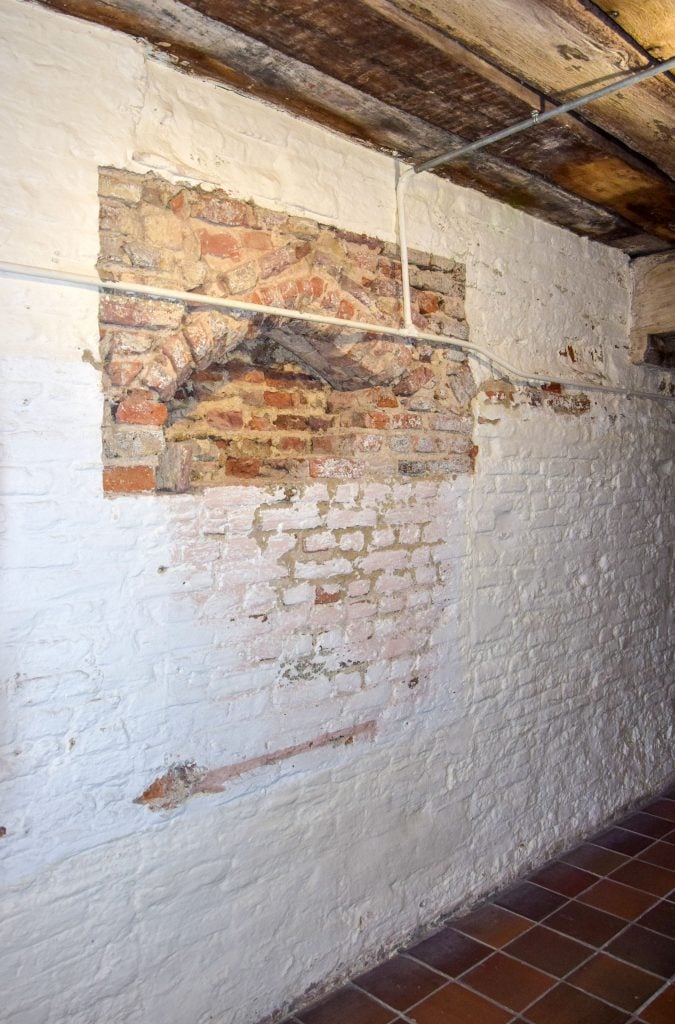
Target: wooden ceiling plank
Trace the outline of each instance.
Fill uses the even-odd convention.
[[[589,6],[598,8],[639,45],[655,59],[664,60],[675,54],[675,5],[672,0],[596,0]]]
[[[424,159],[463,141],[457,135],[364,94],[218,23],[214,25],[172,0],[150,9],[144,0],[117,0],[115,8],[96,0],[47,0],[46,5],[165,45],[163,51],[175,54],[195,71],[269,101],[384,150],[398,152],[405,158]],[[445,175],[460,183],[511,202],[539,217],[629,252],[662,250],[664,241],[632,225],[629,221],[559,187],[549,185],[541,176],[527,173],[485,153],[452,168]]]
[[[424,0],[424,5],[412,0],[391,0],[396,6],[444,32],[526,82],[561,102],[647,65],[641,50],[586,8],[582,0],[482,0],[478,3],[468,3],[464,0]],[[671,144],[675,87],[670,79],[659,77],[597,101],[584,108],[584,118],[604,129],[675,177],[675,153]]]

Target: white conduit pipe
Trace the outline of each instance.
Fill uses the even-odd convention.
[[[618,81],[544,112],[532,111],[531,117],[476,141],[446,152],[419,165],[409,166],[403,171],[401,161],[396,160],[396,183],[395,187],[398,235],[402,278],[404,330],[408,336],[423,337],[415,328],[412,319],[409,261],[404,198],[406,189],[416,174],[432,169],[478,151],[489,145],[530,129],[535,126],[593,101],[621,90],[675,68],[675,56],[665,61],[642,70]],[[670,400],[675,397],[636,389],[624,388],[619,386],[583,384],[579,381],[561,378],[554,380],[535,373],[527,373],[511,366],[501,358],[466,342],[460,342],[456,346],[484,358],[522,381],[549,384],[553,383],[588,390],[665,400]]]
[[[664,401],[675,401],[675,396],[614,385],[591,384],[574,379],[556,378],[523,370],[510,364],[504,358],[466,340],[419,330],[413,325],[408,329],[390,327],[283,308],[249,303],[239,300],[128,282],[103,281],[93,275],[37,266],[0,261],[0,274],[32,280],[53,282],[93,290],[177,301],[194,306],[203,306],[227,309],[233,312],[246,312],[350,329],[390,337],[398,337],[410,341],[419,341],[443,348],[459,349],[497,367],[522,383],[555,384],[582,390]]]

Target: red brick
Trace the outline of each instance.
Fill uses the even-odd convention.
[[[309,429],[309,424],[306,417],[301,416],[287,415],[285,414],[277,416],[276,425],[278,429],[285,430],[295,430],[300,431]]]
[[[241,255],[241,249],[238,240],[229,233],[221,232],[218,233],[202,230],[199,234],[202,255],[212,255],[223,258],[234,259],[239,259]]]
[[[264,373],[248,364],[242,363],[231,362],[226,365],[226,369],[229,379],[235,381],[243,381],[249,383],[264,383],[265,379]]]
[[[207,413],[206,420],[209,425],[219,430],[223,430],[240,429],[243,425],[243,414],[239,411],[227,411],[220,410]]]
[[[254,477],[259,475],[261,467],[261,462],[257,459],[248,459],[228,458],[226,461],[226,471],[228,475],[249,477]]]
[[[288,476],[297,478],[305,477],[307,463],[303,460],[273,460],[262,462],[259,474],[260,477]]]
[[[181,304],[155,299],[147,299],[124,296],[104,295],[100,301],[100,319],[103,323],[107,323],[131,327],[177,327],[181,321],[184,308]]]
[[[264,391],[264,400],[266,405],[278,408],[291,408],[294,404],[294,396],[291,392],[271,391]]]
[[[246,250],[269,251],[273,246],[269,233],[262,230],[254,230],[244,231],[240,236],[242,247]]]
[[[357,426],[361,425],[377,429],[387,429],[390,425],[390,420],[387,414],[379,412],[366,413],[363,424],[357,423],[355,420],[354,425]]]
[[[392,415],[391,420],[391,426],[396,429],[422,429],[423,425],[422,417],[416,414],[408,413],[400,413]]]
[[[365,434],[360,435],[355,435],[353,439],[353,445],[356,452],[376,452],[381,450],[383,440],[381,435]]]
[[[306,441],[304,438],[296,437],[285,437],[281,439],[279,446],[281,450],[298,451],[305,451],[306,447]]]
[[[322,278],[313,275],[308,282],[312,298],[317,299],[321,297],[325,287],[325,283]],[[343,314],[338,313],[339,317]]]
[[[186,196],[184,192],[181,192],[169,201],[169,206],[174,213],[179,214],[184,211],[186,204]]]
[[[117,422],[130,424],[164,426],[168,416],[168,411],[165,405],[160,402],[154,400],[150,392],[141,392],[131,395],[121,401],[117,408],[115,417]]]
[[[154,491],[155,487],[155,472],[152,467],[140,465],[141,466],[115,467],[105,467],[103,471],[103,489],[105,493],[130,493]]]
[[[387,395],[380,395],[376,400],[376,405],[381,408],[396,408],[399,406],[399,402],[395,397]]]
[[[272,424],[268,417],[264,416],[251,416],[247,424],[247,428],[251,430],[259,430],[266,431],[272,429]]]
[[[132,382],[138,375],[143,367],[143,363],[137,360],[113,360],[106,365],[106,372],[109,379],[113,385],[120,386],[126,386]]]
[[[335,450],[336,439],[334,437],[322,435],[312,437],[312,450],[314,453],[325,454],[332,454]]]
[[[434,372],[428,367],[422,366],[405,375],[393,389],[395,395],[408,396],[415,394],[421,388],[430,383],[434,380]]]
[[[196,370],[193,374],[191,378],[193,382],[209,382],[222,381],[223,375],[221,371],[212,369],[207,369]]]
[[[422,292],[417,295],[418,308],[421,314],[426,315],[439,311],[439,299],[438,295],[432,292]]]
[[[333,591],[327,590],[320,586],[317,586],[315,590],[315,605],[321,605],[339,602],[340,596],[340,590]]]
[[[278,249],[263,256],[260,260],[259,266],[260,270],[260,278],[266,278],[275,276],[296,262],[295,246],[289,245],[281,249]]]
[[[214,223],[230,226],[245,226],[249,224],[251,211],[244,202],[228,198],[213,197],[203,201],[196,206],[194,211],[196,216]]]

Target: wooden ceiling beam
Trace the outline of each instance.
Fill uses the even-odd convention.
[[[471,138],[468,121],[463,136],[431,122],[421,104],[430,87],[427,82],[402,83],[405,104],[386,102],[269,46],[173,0],[149,4],[144,0],[43,0],[44,5],[148,39],[189,69],[276,104],[371,145],[419,161]],[[664,177],[637,158],[625,158],[621,148],[608,141],[599,151],[596,141],[597,133],[582,124],[563,125],[547,139],[534,133],[521,136],[523,149],[519,154],[504,153],[509,162],[484,153],[449,168],[443,174],[458,182],[491,194],[552,222],[631,252],[661,251],[669,245],[657,217]],[[504,123],[494,121],[497,116],[513,120],[529,110],[536,95],[458,44],[450,53],[442,52],[439,59],[460,68],[457,105],[470,109],[461,86],[469,80],[476,91],[490,97],[499,92],[496,114],[494,104],[473,137]],[[621,214],[616,195],[598,194],[599,182],[606,181],[606,168],[596,162],[600,159],[615,161],[610,181],[622,170],[625,195],[633,194],[635,207]],[[596,161],[591,177],[579,174],[568,189],[563,178],[575,165],[575,150],[588,163]],[[438,50],[449,42],[440,32],[422,27]],[[283,4],[286,11],[308,9],[304,0],[289,0]],[[433,107],[448,120],[447,96]],[[407,63],[415,41],[408,32],[404,39]],[[551,184],[547,168],[558,167],[559,184]],[[650,210],[644,199],[650,196],[657,209]],[[406,104],[418,113],[402,109]]]
[[[595,14],[583,0],[482,0],[474,4],[463,0],[425,0],[424,5],[412,0],[391,0],[396,6],[444,32],[558,102],[563,102],[578,93],[582,82],[589,90],[647,65],[642,48],[630,43],[625,36]],[[600,99],[584,109],[584,119],[600,127],[652,161],[669,175],[675,178],[675,153],[672,146],[673,105],[675,86],[670,78],[664,76],[640,84],[628,91]],[[664,59],[674,54],[663,54]]]

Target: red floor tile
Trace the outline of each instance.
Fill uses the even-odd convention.
[[[624,819],[617,823],[617,827],[654,838],[658,838],[668,833],[673,826],[670,822],[646,813],[641,812],[632,815]]]
[[[671,870],[675,871],[675,846],[667,842],[657,842],[639,854],[637,859],[646,861]]]
[[[625,921],[597,909],[575,901],[571,901],[546,920],[547,926],[593,946],[601,946],[625,927]]]
[[[634,856],[651,844],[652,839],[615,827],[591,838],[589,842],[595,845],[624,854],[630,857]]]
[[[675,1019],[675,984],[671,986],[654,999],[648,1006],[640,1012],[640,1020],[646,1022],[646,1024],[671,1024]]]
[[[561,978],[588,958],[591,953],[590,949],[572,939],[551,930],[543,926],[536,926],[504,947],[504,952],[548,973]]]
[[[355,985],[397,1009],[403,1011],[421,1000],[446,983],[447,979],[410,959],[401,956],[397,956],[367,973],[352,979]]]
[[[643,969],[657,974],[666,979],[670,978],[675,972],[675,942],[667,937],[636,925],[631,925],[620,935],[608,944],[606,951],[615,956]]]
[[[589,887],[596,881],[595,876],[579,868],[560,862],[553,862],[529,876],[529,881],[568,897],[573,897]]]
[[[417,1024],[508,1024],[512,1019],[511,1013],[496,1006],[457,983],[452,982],[415,1007],[411,1015]],[[340,1024],[351,1024],[353,1022],[345,1020]]]
[[[640,860],[633,860],[612,873],[611,877],[613,881],[618,881],[653,894],[657,896],[664,896],[675,888],[675,872],[660,867]]]
[[[640,926],[659,932],[675,940],[675,903],[664,901],[659,903],[641,918],[639,922]]]
[[[385,1009],[365,994],[353,988],[345,987],[331,997],[314,1007],[296,1014],[302,1024],[370,1024],[390,1024],[397,1016],[396,1012]]]
[[[411,956],[452,977],[458,976],[493,952],[492,948],[481,943],[450,928],[444,930],[406,951]]]
[[[601,952],[584,964],[565,980],[568,984],[628,1011],[634,1012],[662,986],[662,979],[616,959]]]
[[[628,1015],[624,1012],[609,1006],[586,994],[565,984],[561,984],[548,993],[532,1007],[523,1014],[526,1020],[536,1024],[624,1024],[628,1019]]]
[[[526,881],[493,899],[495,904],[522,916],[534,920],[540,920],[547,916],[566,902],[567,898],[558,893]]]
[[[476,939],[495,947],[501,947],[532,926],[531,922],[521,918],[500,907],[488,904],[455,922],[454,927]]]
[[[506,1007],[516,1011],[522,1010],[555,984],[555,980],[531,966],[513,959],[501,953],[496,953],[462,977],[462,982],[466,985]]]
[[[603,879],[578,897],[579,901],[592,906],[626,920],[634,920],[639,917],[655,903],[656,897],[652,894],[622,884],[611,879]]]
[[[563,861],[598,875],[607,875],[627,861],[627,856],[589,843],[580,846],[559,858]]]
[[[641,809],[643,812],[657,816],[669,821],[675,823],[675,800],[663,798],[654,801]]]

